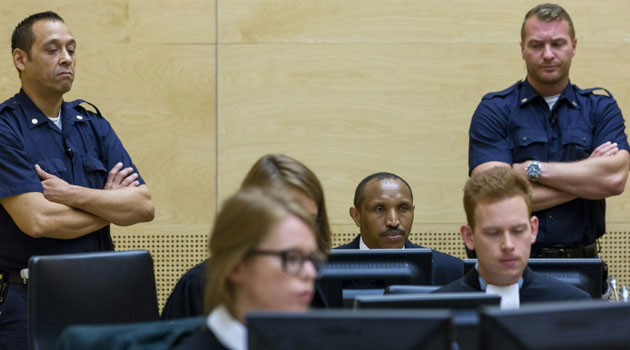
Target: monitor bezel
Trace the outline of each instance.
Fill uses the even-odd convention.
[[[432,276],[432,250],[427,248],[416,248],[412,249],[374,249],[370,250],[348,249],[333,249],[330,253],[327,263],[321,269],[316,280],[317,290],[322,296],[328,308],[352,307],[351,303],[344,305],[344,289],[348,288],[347,284],[352,284],[359,289],[373,289],[375,294],[382,294],[387,286],[397,284],[431,284]],[[358,267],[362,264],[376,263],[380,265],[385,265],[389,262],[409,262],[417,274],[412,277],[394,274],[387,276],[388,269],[383,270],[376,268]],[[327,269],[332,264],[345,264],[356,264],[355,270],[350,266],[346,269],[339,268]],[[395,272],[396,268],[389,271]]]

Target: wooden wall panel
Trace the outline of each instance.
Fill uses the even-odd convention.
[[[216,40],[216,0],[130,0],[130,41],[134,43],[147,42],[153,43],[186,44],[214,44]]]
[[[511,59],[518,52],[513,45],[446,45],[438,46],[418,44],[360,45],[219,45],[219,199],[236,190],[246,171],[260,155],[270,152],[286,152],[308,163],[321,177],[328,195],[329,214],[334,225],[353,225],[347,213],[355,187],[364,176],[377,171],[392,171],[409,180],[416,194],[416,222],[457,222],[464,218],[459,203],[461,187],[467,176],[467,122],[486,88],[490,86],[499,89],[516,81],[518,76],[504,73],[523,70],[520,61]],[[492,67],[484,66],[482,53],[492,51],[496,61],[502,65],[512,67],[493,74]],[[451,60],[448,67],[438,64],[446,59]]]
[[[501,40],[514,41],[510,36],[506,37],[505,33],[514,30],[513,23],[522,17],[527,6],[515,5],[511,2],[483,1],[409,1],[353,0],[343,1],[327,0],[323,1],[315,0],[300,1],[282,0],[267,0],[259,1],[254,4],[247,0],[234,0],[219,3],[219,43],[322,42],[364,43],[447,42],[461,41],[480,42],[495,42]],[[485,17],[493,20],[481,20]]]
[[[190,225],[195,224],[210,225],[214,214],[214,160],[215,156],[213,135],[215,126],[214,81],[214,47],[182,45],[175,50],[168,50],[165,55],[163,45],[142,45],[142,51],[132,45],[99,46],[84,48],[84,54],[92,60],[84,63],[83,75],[78,75],[76,85],[71,95],[93,101],[110,120],[140,169],[152,193],[156,206],[156,218],[150,225]],[[119,229],[134,230],[137,225]],[[109,56],[112,52],[117,53],[113,57]]]
[[[499,43],[518,42],[521,22],[526,12],[542,1],[482,0],[388,0],[300,0],[261,0],[254,2],[247,0],[219,1],[218,11],[219,43],[396,43],[423,42],[446,43],[460,42]],[[630,10],[630,3],[624,0],[606,0],[605,5],[589,0],[574,0],[561,4],[572,17],[579,37],[586,41],[609,42],[630,42],[630,34],[625,16]]]
[[[180,44],[184,43],[211,44],[215,42],[216,32],[215,18],[216,0],[181,0],[176,2],[165,0],[80,0],[59,0],[52,3],[45,3],[40,0],[3,0],[3,8],[11,10],[0,13],[0,20],[2,32],[1,44],[8,43],[11,32],[20,20],[33,13],[49,10],[59,13],[64,19],[79,43],[141,43]]]

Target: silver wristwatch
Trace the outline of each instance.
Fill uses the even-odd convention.
[[[528,165],[526,169],[527,176],[529,180],[534,182],[538,181],[542,173],[542,169],[541,164],[538,160],[532,160]]]

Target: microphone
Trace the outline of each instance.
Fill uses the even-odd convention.
[[[557,117],[558,117],[556,113],[553,113],[549,118],[550,125],[552,125],[552,126],[556,123],[557,119]]]
[[[68,147],[65,151],[65,153],[68,157],[72,159],[74,154],[73,150],[72,149]]]
[[[612,289],[615,297],[615,300],[619,301],[619,298],[617,290],[617,282],[615,277],[613,276],[609,276],[608,279],[608,283]]]

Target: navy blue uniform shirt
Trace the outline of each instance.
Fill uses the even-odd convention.
[[[90,188],[103,189],[109,170],[118,162],[123,162],[124,167],[134,167],[134,172],[138,172],[126,150],[110,125],[98,112],[94,113],[88,111],[81,106],[82,100],[62,103],[61,109],[62,131],[46,117],[23,91],[20,92],[0,105],[0,198],[30,192],[43,192],[43,188],[33,165],[38,164],[46,171],[72,184]],[[114,250],[108,226],[87,235],[71,240],[64,240],[45,238],[33,239],[20,230],[4,208],[0,205],[0,270],[15,271],[27,267],[28,259],[33,255],[39,255]],[[138,181],[143,184],[143,180],[139,176]]]
[[[526,80],[518,82],[505,90],[485,95],[474,113],[469,130],[469,173],[477,166],[485,162],[496,161],[512,164],[533,160],[544,162],[566,162],[577,161],[587,158],[596,147],[608,141],[617,143],[620,150],[630,150],[625,132],[624,119],[616,102],[608,92],[602,89],[581,89],[569,82],[551,111],[547,103]],[[562,246],[567,247],[591,244],[605,232],[605,200],[589,200],[578,198],[569,202],[533,213],[540,219],[539,231],[536,246]],[[594,91],[603,92],[607,95],[593,94]]]

